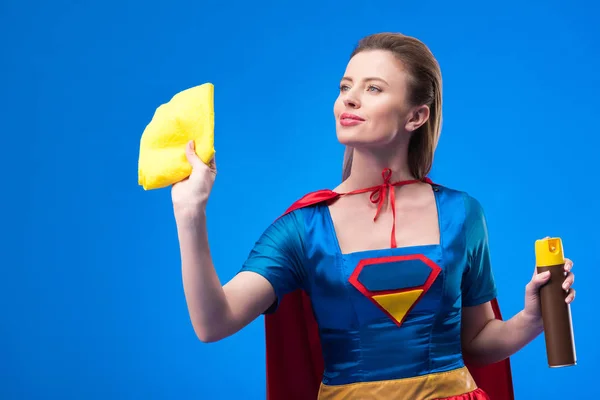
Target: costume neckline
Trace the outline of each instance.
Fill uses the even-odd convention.
[[[388,194],[390,206],[392,210],[392,216],[393,220],[391,234],[391,248],[397,248],[396,237],[396,218],[395,195],[394,187],[404,186],[419,183],[425,183],[434,184],[427,176],[422,179],[401,180],[391,183],[392,171],[390,168],[384,168],[382,172],[383,184],[373,186],[361,189],[358,189],[346,192],[340,192],[336,193],[339,197],[344,196],[371,192],[369,199],[372,203],[377,204],[377,209],[373,220],[376,221],[383,207],[385,200],[386,194]]]

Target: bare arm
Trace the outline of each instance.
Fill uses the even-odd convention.
[[[204,342],[212,342],[220,340],[235,333],[251,322],[272,305],[275,300],[275,293],[270,283],[264,278],[258,274],[250,272],[240,272],[224,286],[221,285],[213,264],[209,246],[206,225],[206,214],[201,211],[196,213],[189,213],[184,216],[176,214],[177,226],[182,266],[182,275],[185,295],[189,313],[194,330],[199,339]]]
[[[191,176],[172,186],[172,198],[180,250],[183,286],[190,317],[195,333],[202,342],[214,342],[233,334],[245,326],[266,310],[275,301],[275,292],[269,281],[258,274],[250,272],[243,272],[236,275],[225,287],[221,285],[213,264],[209,246],[206,225],[206,206],[216,175],[216,166],[214,158],[209,166],[204,164],[196,154],[194,142],[190,141],[185,148],[186,156],[192,167]]]
[[[470,363],[483,365],[501,361],[514,354],[530,342],[542,332],[541,317],[536,313],[522,311],[506,321],[496,319],[490,300],[482,303],[484,298],[491,299],[495,293],[495,284],[492,272],[486,219],[482,208],[478,201],[468,195],[466,199],[466,210],[465,231],[467,247],[467,265],[463,275],[462,290],[463,301],[462,316],[462,331],[461,338],[464,359]],[[535,282],[535,288],[529,284],[532,294],[542,283],[538,278]]]
[[[495,292],[495,285],[492,273],[486,220],[481,205],[469,195],[466,199],[466,217],[467,267],[463,279],[462,331],[461,338],[464,358],[475,364],[488,364],[501,361],[511,356],[525,346],[543,332],[543,324],[539,296],[539,288],[549,280],[549,274],[539,274],[534,271],[532,279],[525,287],[525,308],[510,319],[506,321],[496,319],[490,300],[479,305],[481,297],[491,298],[491,294]],[[574,278],[571,272],[572,262],[566,259],[565,270],[569,275],[565,283],[565,290],[570,288]],[[565,300],[570,303],[574,298],[574,290]]]
[[[534,273],[532,279],[527,285],[525,291],[525,305],[523,310],[507,321],[496,320],[490,301],[476,306],[463,308],[462,325],[462,344],[464,357],[473,363],[482,364],[494,363],[506,359],[521,349],[543,332],[543,324],[539,294],[539,290],[548,280],[550,276],[548,273]],[[571,271],[573,263],[570,259],[565,259],[565,270],[566,276],[563,288],[569,292],[565,299],[566,304],[570,304],[575,298],[575,291],[572,287],[574,280],[574,275]]]
[[[464,359],[474,364],[485,365],[501,361],[511,356],[537,337],[544,329],[540,318],[530,316],[523,311],[506,321],[496,319],[490,301],[481,305],[463,308],[462,327],[462,343]]]

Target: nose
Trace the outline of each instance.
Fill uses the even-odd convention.
[[[346,95],[343,100],[344,101],[344,105],[348,108],[353,108],[355,109],[360,107],[360,100],[355,96],[351,93],[346,93]]]

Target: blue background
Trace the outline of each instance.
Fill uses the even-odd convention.
[[[365,1],[245,2],[160,2],[108,1],[89,3],[68,1],[36,2],[8,0],[0,5],[0,35],[2,42],[2,147],[4,231],[0,302],[3,314],[0,324],[0,399],[160,399],[265,398],[263,322],[261,318],[236,335],[216,344],[204,345],[195,338],[187,313],[182,289],[177,238],[168,189],[146,192],[137,186],[137,161],[140,135],[157,107],[179,91],[209,81],[215,83],[216,143],[219,174],[209,205],[209,232],[214,260],[223,283],[238,270],[261,231],[294,200],[307,191],[338,185],[344,149],[336,142],[332,106],[348,55],[359,37],[379,31],[400,31],[424,40],[440,60],[444,77],[444,125],[432,175],[434,181],[469,192],[481,201],[487,211],[495,270],[503,313],[508,318],[522,309],[524,292],[534,264],[533,242],[542,236],[562,236],[568,257],[576,262],[578,298],[572,308],[580,363],[576,368],[548,369],[542,335],[512,359],[516,398],[583,398],[593,384],[597,358],[594,303],[598,240],[597,171],[600,44],[595,5],[590,1],[508,1],[486,5],[480,2],[375,2],[368,6]]]

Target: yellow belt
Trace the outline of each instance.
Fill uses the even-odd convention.
[[[354,383],[334,386],[321,384],[318,400],[340,400],[345,399],[368,400],[372,399],[417,400],[436,399],[464,394],[477,389],[477,385],[466,367],[462,367],[455,370],[415,377],[393,380]]]

